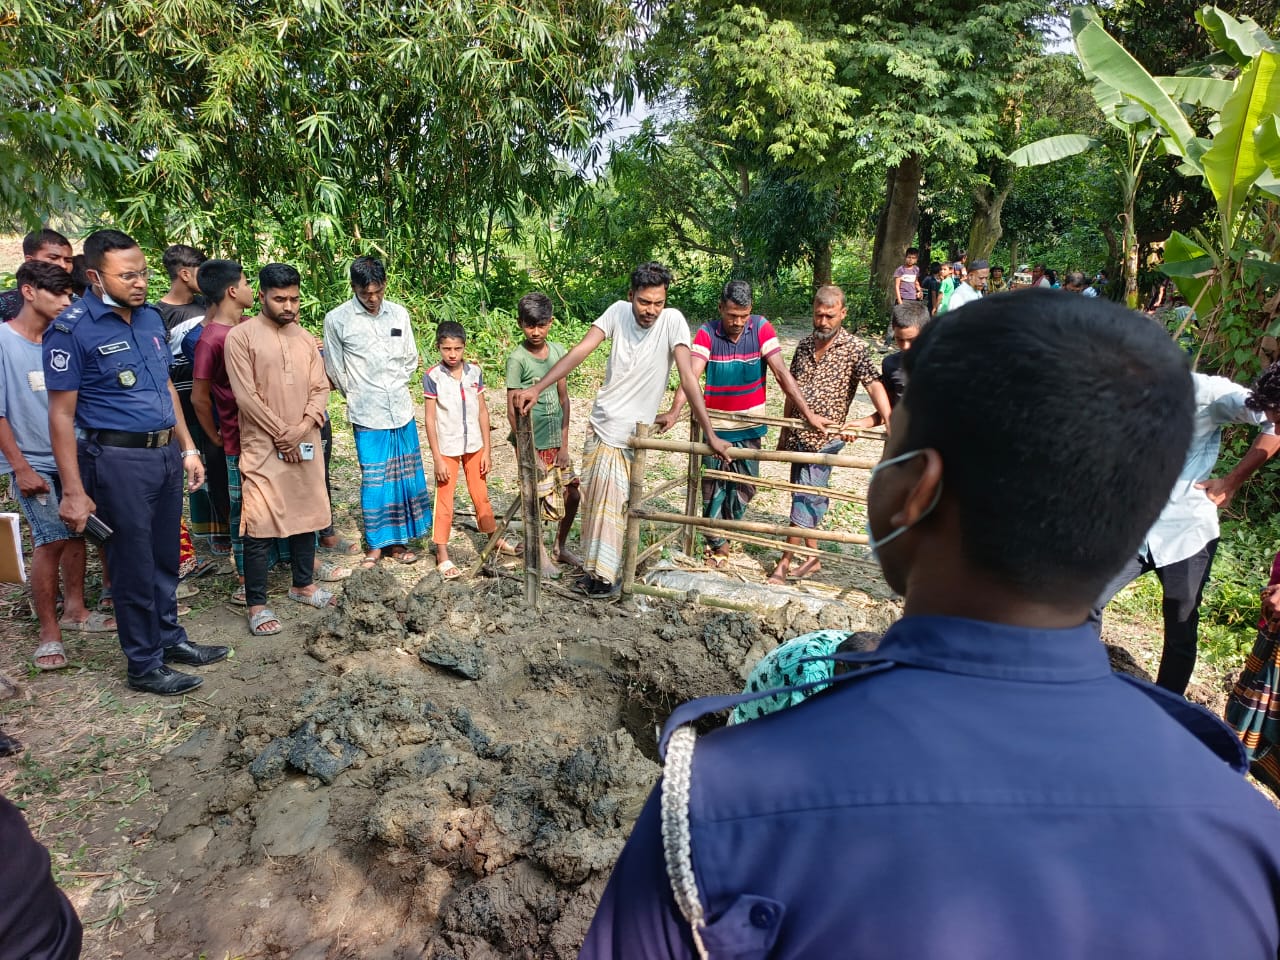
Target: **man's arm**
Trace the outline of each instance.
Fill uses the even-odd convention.
[[[789,416],[797,415],[804,419],[816,430],[824,430],[835,422],[813,412],[804,398],[797,382],[784,362],[780,351],[771,354],[766,358],[766,362],[787,398],[783,409],[794,411]]]
[[[655,421],[658,435],[668,431],[678,420],[685,404],[685,397],[682,389],[675,389],[673,403],[667,412],[658,416]],[[707,363],[706,357],[690,352],[690,360],[693,375],[700,385]]]
[[[60,517],[72,532],[81,532],[89,515],[96,509],[96,503],[86,495],[79,469],[74,422],[78,391],[63,391],[49,390],[49,422],[52,447],[62,489],[59,510]]]
[[[691,350],[686,344],[675,344],[673,352],[683,391],[704,434],[705,441],[722,459],[729,459],[728,453],[732,445],[718,436],[712,426],[702,395],[699,377],[693,371]]]
[[[901,288],[901,284],[904,277],[902,274],[896,273],[893,279],[895,304],[899,305],[902,303]]]
[[[424,398],[424,426],[427,437],[429,450],[432,455],[435,478],[441,484],[448,482],[449,477],[448,464],[440,454],[437,433],[437,401],[434,396],[428,395]]]
[[[21,452],[11,428],[7,417],[0,416],[0,452],[12,468],[19,490],[27,497],[48,493],[50,487],[32,468]]]
[[[1236,467],[1223,477],[1209,480],[1197,485],[1218,508],[1226,508],[1231,502],[1234,496],[1252,474],[1275,455],[1280,449],[1280,437],[1273,434],[1259,433]]]
[[[887,392],[881,382],[877,379],[865,385],[867,391],[877,414],[882,418],[886,432],[889,428],[891,413],[891,408]]]
[[[331,312],[324,317],[323,325],[324,367],[328,379],[340,392],[345,397],[347,393],[347,382],[345,366],[345,356],[338,321]]]
[[[182,456],[183,466],[187,481],[188,489],[193,492],[203,486],[205,475],[205,467],[188,429],[182,411],[182,407],[176,389],[170,379],[167,384],[175,416],[175,432],[177,436],[180,451],[189,451]]]
[[[211,395],[211,381],[207,379],[193,379],[191,398],[192,406],[196,413],[198,421],[206,434],[215,444],[221,444],[221,436],[213,416],[213,407]]]
[[[247,344],[240,337],[228,336],[224,348],[224,361],[229,381],[237,402],[240,417],[262,428],[275,441],[281,438],[289,426],[269,408],[264,400],[257,392],[253,380],[253,364]]]
[[[481,390],[478,399],[478,417],[480,428],[482,444],[480,463],[480,472],[482,477],[488,476],[491,466],[491,426],[488,405]]]
[[[562,423],[560,447],[556,460],[556,465],[564,469],[569,468],[570,460],[568,449],[570,428],[570,413],[571,403],[566,381],[562,380],[557,383],[558,397],[562,412]]]
[[[516,411],[527,413],[543,390],[563,379],[579,365],[604,341],[605,335],[603,330],[593,325],[576,345],[554,364],[545,376],[531,387],[517,392],[514,402]]]

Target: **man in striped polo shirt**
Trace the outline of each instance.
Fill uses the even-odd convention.
[[[774,329],[765,317],[752,314],[752,290],[748,282],[736,279],[724,285],[718,306],[719,320],[702,326],[693,339],[691,362],[696,376],[706,372],[705,403],[718,436],[736,447],[758,450],[768,427],[716,416],[716,412],[763,414],[766,400],[765,367],[769,368],[796,410],[816,430],[821,431],[834,422],[814,413],[801,394],[800,388],[782,359],[781,348]],[[757,488],[749,482],[730,481],[719,477],[704,477],[701,483],[705,517],[716,519],[741,520]],[[717,457],[704,457],[703,468],[736,473],[749,480],[759,477],[759,460],[722,460]],[[708,559],[712,566],[722,566],[730,551],[729,543],[713,531],[704,531]],[[659,434],[667,431],[678,419],[685,402],[683,391],[677,391],[671,409],[656,419]]]

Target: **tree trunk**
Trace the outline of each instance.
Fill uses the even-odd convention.
[[[819,287],[831,284],[833,267],[832,254],[832,242],[830,237],[814,241],[812,248],[813,272],[813,287],[815,292]]]
[[[932,249],[933,215],[926,211],[920,211],[917,229],[917,237],[920,254],[919,259],[922,271],[927,271],[929,265],[932,261]]]
[[[887,314],[892,304],[892,280],[894,271],[900,265],[915,233],[919,216],[919,193],[923,167],[919,154],[912,154],[901,161],[898,166],[888,172],[886,180],[886,199],[878,222],[871,267],[871,280],[880,294]]]
[[[969,262],[989,259],[1002,235],[1001,217],[1003,205],[1011,190],[1015,171],[1012,165],[1002,161],[995,161],[989,171],[989,181],[971,190],[974,204],[970,227],[967,251]]]

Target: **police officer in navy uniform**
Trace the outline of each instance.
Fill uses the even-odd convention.
[[[184,473],[188,489],[195,490],[204,482],[204,466],[186,427],[169,374],[171,358],[161,315],[146,303],[148,274],[145,256],[133,239],[118,230],[99,230],[83,243],[90,292],[56,318],[44,337],[44,363],[53,450],[62,483],[60,515],[71,531],[82,532],[91,513],[114,531],[105,544],[120,642],[128,664],[128,683],[133,689],[164,695],[182,694],[199,686],[203,678],[173,670],[168,663],[202,666],[225,659],[229,648],[191,643],[177,618],[180,522]]]

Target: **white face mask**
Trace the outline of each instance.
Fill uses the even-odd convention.
[[[123,307],[124,305],[115,300],[106,290],[102,280],[101,274],[97,271],[93,271],[99,275],[99,281],[95,285],[100,293],[100,298],[105,305],[117,307]]]
[[[874,559],[879,562],[878,550],[886,544],[892,541],[920,522],[934,510],[939,502],[943,486],[939,483],[935,491],[933,498],[927,507],[913,523],[903,525],[896,528],[878,540],[870,532],[869,524],[868,531],[870,537],[868,545]],[[870,473],[873,482],[876,474],[885,468],[908,461],[924,453],[923,449],[917,449],[877,463]]]

